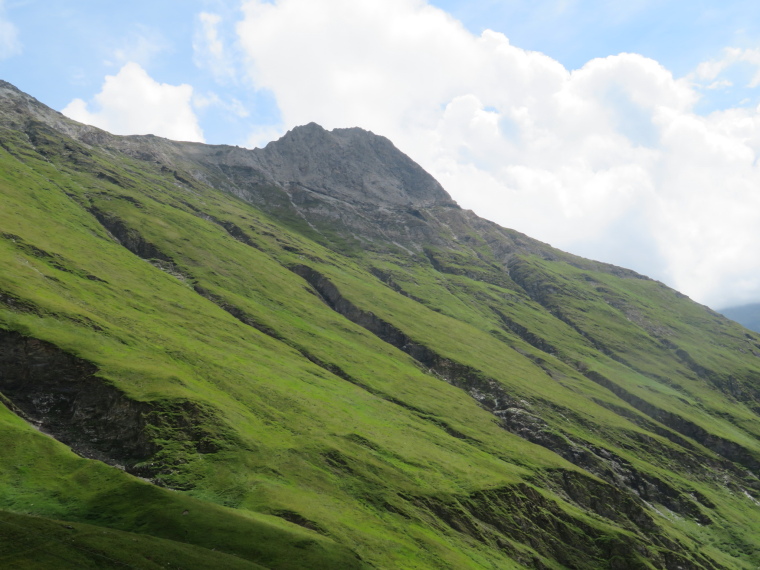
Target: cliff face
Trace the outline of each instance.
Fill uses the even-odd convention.
[[[398,151],[389,140],[358,128],[327,131],[315,123],[293,129],[278,141],[270,143],[263,149],[253,151],[270,179],[282,186],[297,185],[325,195],[352,203],[364,203],[382,207],[413,207],[455,206],[450,197],[440,185],[425,171],[405,155]]]
[[[73,122],[5,83],[0,84],[0,346],[0,446],[0,509],[116,529],[105,551],[115,561],[136,532],[154,536],[152,555],[207,561],[211,548],[235,555],[242,568],[755,568],[760,561],[760,377],[760,337],[636,272],[572,256],[460,209],[437,182],[387,140],[360,129],[327,130],[310,123],[257,150],[174,142],[151,136],[119,137]],[[30,537],[49,520],[17,518]],[[61,545],[61,556],[80,556],[81,549]],[[7,554],[21,561],[29,555],[20,546]]]

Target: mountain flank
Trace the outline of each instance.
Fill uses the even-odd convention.
[[[461,209],[437,182],[386,139],[360,129],[326,130],[315,124],[299,127],[261,149],[181,143],[152,136],[119,137],[70,120],[6,83],[0,85],[0,432],[0,560],[19,567],[154,567],[167,564],[189,568],[543,568],[686,569],[757,568],[760,555],[760,336],[659,283],[629,270],[573,256]]]

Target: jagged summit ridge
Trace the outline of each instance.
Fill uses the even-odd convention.
[[[360,128],[346,128],[329,131],[314,122],[293,128],[280,139],[269,143],[265,148],[249,150],[219,145],[199,145],[172,141],[151,135],[120,136],[110,135],[97,128],[80,124],[51,109],[6,81],[0,80],[0,120],[8,126],[19,127],[28,119],[41,122],[58,131],[87,143],[101,145],[107,140],[108,145],[129,153],[135,146],[142,146],[139,152],[144,159],[145,146],[152,148],[156,159],[165,163],[169,148],[182,151],[195,150],[195,154],[218,157],[223,153],[225,162],[231,166],[243,166],[255,169],[259,177],[282,186],[299,186],[337,199],[355,203],[365,203],[396,208],[405,207],[457,206],[451,197],[434,178],[386,138]]]
[[[445,247],[469,247],[473,225],[502,265],[517,251],[534,253],[546,258],[555,258],[559,252],[540,242],[516,231],[503,228],[461,208],[435,179],[387,138],[357,127],[328,130],[313,122],[293,128],[278,140],[268,143],[264,148],[248,149],[235,146],[176,141],[153,135],[114,135],[96,127],[79,123],[50,108],[8,82],[0,80],[0,126],[19,130],[36,139],[39,127],[52,129],[89,146],[123,154],[174,172],[186,172],[188,179],[225,190],[275,216],[300,220],[328,242],[334,234],[379,249],[399,246],[407,251],[422,252],[424,244]],[[617,274],[641,277],[630,270],[565,255],[579,266],[589,266]]]
[[[313,122],[293,129],[280,139],[254,151],[262,164],[262,169],[281,185],[298,184],[315,191],[354,202],[367,202],[381,205],[426,207],[436,205],[454,205],[453,200],[435,179],[386,138],[360,128],[336,129],[329,131]]]
[[[175,141],[153,135],[119,136],[72,120],[7,82],[0,80],[0,126],[21,131],[36,140],[40,128],[54,130],[89,146],[123,154],[174,172],[185,172],[188,179],[225,190],[275,216],[304,221],[307,227],[329,242],[329,235],[338,235],[375,248],[385,249],[389,244],[420,253],[424,244],[448,247],[468,246],[472,227],[476,226],[501,264],[505,264],[515,251],[529,252],[553,259],[559,252],[521,233],[503,228],[461,208],[435,179],[385,137],[357,127],[327,130],[314,122],[293,128],[278,140],[270,142],[263,148],[250,149],[234,146]],[[636,277],[631,271],[570,256],[575,264]]]
[[[84,139],[96,132],[104,133],[100,129],[79,123],[50,108],[33,97],[25,93],[12,84],[0,79],[0,125],[15,128],[20,128],[31,119],[45,124],[59,132],[78,139]]]

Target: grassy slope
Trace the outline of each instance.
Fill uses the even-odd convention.
[[[76,523],[64,523],[43,518],[0,511],[0,526],[4,540],[0,545],[0,563],[6,568],[92,568],[96,569],[133,567],[148,568],[204,568],[221,567],[233,569],[261,570],[266,568],[235,556],[135,533],[127,533],[101,527]]]
[[[606,274],[585,272],[567,264],[560,265],[535,258],[527,260],[554,297],[544,302],[571,318],[577,330],[547,312],[517,288],[506,289],[423,268],[410,272],[406,267],[392,274],[396,285],[437,311],[468,322],[481,331],[458,334],[449,342],[430,333],[437,327],[422,327],[414,313],[395,311],[375,297],[367,297],[362,283],[334,274],[355,300],[373,299],[372,310],[447,354],[503,380],[514,392],[541,406],[543,402],[583,411],[583,419],[591,425],[579,430],[576,419],[555,418],[556,424],[594,443],[612,449],[636,465],[686,490],[697,489],[721,507],[721,515],[733,520],[736,526],[716,524],[707,530],[671,514],[678,528],[694,535],[703,544],[718,545],[731,553],[758,553],[757,524],[747,520],[758,515],[756,505],[744,501],[740,490],[719,483],[719,477],[705,485],[705,474],[694,474],[693,464],[679,464],[678,446],[596,403],[608,402],[634,416],[644,416],[605,388],[587,380],[578,370],[597,370],[658,407],[689,420],[711,433],[747,447],[757,458],[759,422],[756,403],[738,388],[736,398],[720,379],[734,378],[734,386],[745,383],[756,388],[760,361],[754,350],[758,337],[655,282],[636,279],[622,279]],[[514,338],[506,338],[489,306],[500,308],[551,345],[550,355]],[[506,363],[493,341],[500,338],[513,348],[538,360],[549,373],[540,378]],[[686,349],[703,368],[718,372],[706,380],[690,369],[673,353],[677,348]],[[601,353],[588,338],[602,339],[611,354]],[[718,458],[713,452],[697,444],[699,455]],[[592,278],[603,294],[584,287]],[[739,562],[713,553],[716,557],[730,566]],[[394,267],[385,260],[378,263],[387,271]],[[636,370],[621,364],[620,360],[635,363]],[[440,318],[439,330],[446,330],[445,318]],[[654,445],[642,445],[642,434]],[[544,407],[543,416],[552,415],[552,410]],[[482,300],[474,308],[473,297]],[[670,341],[663,350],[663,337]]]
[[[340,545],[348,545],[369,563],[382,567],[517,567],[496,545],[480,542],[444,524],[415,497],[464,497],[481,490],[513,486],[555,469],[578,471],[557,455],[504,431],[470,398],[424,371],[409,357],[329,309],[286,265],[305,262],[328,276],[347,297],[443,355],[483,371],[552,420],[554,426],[616,451],[643,469],[656,472],[680,489],[695,488],[717,505],[714,524],[704,528],[663,508],[655,515],[668,534],[731,568],[757,565],[760,544],[752,531],[760,522],[755,505],[731,489],[678,468],[665,452],[676,445],[597,403],[612,402],[637,414],[630,406],[584,376],[574,362],[599,371],[660,406],[757,452],[758,415],[696,376],[677,358],[652,358],[658,339],[587,286],[581,269],[531,259],[530,275],[559,285],[555,301],[587,336],[561,321],[507,279],[498,285],[441,271],[407,258],[368,254],[348,260],[284,229],[243,203],[200,186],[181,187],[171,175],[130,160],[112,158],[48,136],[33,149],[22,137],[7,132],[2,138],[13,154],[0,150],[0,229],[21,239],[0,239],[0,290],[26,302],[28,311],[0,308],[1,326],[48,341],[99,366],[100,376],[138,400],[187,399],[210,403],[218,416],[217,435],[224,449],[204,456],[181,448],[166,448],[164,462],[180,466],[159,478],[167,485],[193,488],[181,494],[160,490],[103,465],[78,458],[3,410],[7,442],[27,440],[0,464],[1,508],[150,534],[207,548],[212,545],[269,567],[292,567],[294,553],[309,552],[311,568],[352,560]],[[744,377],[757,369],[742,330],[723,321],[710,322],[711,334],[703,332],[706,313],[653,283],[594,273],[592,278],[634,307],[641,322],[666,322],[668,338],[706,366]],[[145,262],[112,241],[86,207],[115,215],[174,261],[173,276]],[[561,350],[552,358],[503,327],[494,306]],[[277,334],[281,341],[247,326],[192,290],[195,283]],[[561,511],[605,533],[629,533],[550,495]],[[196,215],[196,209],[241,227],[256,247],[234,240],[220,225]],[[329,538],[263,513],[294,512],[317,524]],[[367,272],[382,267],[414,300],[394,292]],[[245,550],[245,540],[213,529],[239,527],[262,538]],[[342,369],[352,383],[309,361],[303,352]],[[507,547],[527,561],[537,554],[516,541]],[[180,513],[208,508],[205,527]],[[583,407],[585,428],[562,412]],[[587,337],[600,336],[611,347],[605,356]],[[656,379],[677,377],[678,391]],[[469,438],[450,437],[441,422]],[[654,441],[649,449],[641,444],[642,434]],[[637,362],[636,372],[619,360]]]
[[[34,305],[37,313],[4,311],[4,326],[54,343],[101,366],[101,375],[137,399],[196,398],[212,403],[235,432],[235,446],[212,456],[197,456],[164,482],[175,486],[193,480],[199,497],[231,506],[266,511],[293,510],[329,529],[334,537],[378,557],[403,558],[406,564],[416,564],[415,558],[450,559],[453,566],[470,565],[469,557],[509,562],[494,552],[459,554],[468,547],[432,534],[422,523],[416,529],[398,515],[383,514],[390,521],[378,528],[376,507],[357,504],[357,496],[373,496],[401,489],[418,493],[456,491],[514,482],[524,471],[449,437],[442,429],[315,366],[290,347],[244,325],[192,291],[185,283],[159,270],[109,240],[95,220],[64,192],[91,191],[90,181],[62,175],[50,164],[34,162],[37,174],[4,155],[4,233],[24,236],[24,243],[54,255],[69,271],[58,270],[34,255],[26,255],[20,241],[3,240],[3,290]],[[390,349],[359,327],[348,326],[311,294],[293,274],[250,247],[229,239],[215,226],[187,213],[167,209],[167,215],[181,218],[177,224],[202,245],[196,252],[188,247],[185,271],[209,272],[209,289],[216,279],[243,287],[249,305],[268,312],[281,328],[292,327],[309,343],[344,352],[376,375],[381,368],[393,381],[424,382],[419,400],[440,389],[404,356],[402,362],[382,357]],[[330,471],[322,456],[332,450],[347,454],[366,472],[346,484],[344,473]],[[463,402],[453,388],[448,390],[448,400],[468,416],[475,414],[494,437],[504,437],[486,413],[467,401]],[[38,508],[35,513],[77,517],[77,506]],[[95,275],[109,283],[84,279],[75,272]],[[268,291],[277,297],[262,300],[255,291]],[[516,451],[530,447],[513,437]],[[555,465],[558,460],[545,452],[545,463]],[[161,205],[153,202],[151,212],[161,211]],[[104,483],[92,481],[96,491]],[[115,205],[134,205],[126,200]]]
[[[2,525],[0,559],[21,565],[20,559],[40,564],[42,559],[53,568],[63,567],[54,561],[59,555],[67,559],[78,551],[95,549],[108,557],[123,560],[130,546],[147,559],[160,559],[176,555],[181,567],[208,567],[215,556],[211,550],[222,552],[221,561],[229,554],[240,558],[239,567],[259,567],[246,561],[256,560],[266,567],[330,568],[344,564],[349,568],[354,558],[329,540],[275,517],[232,510],[182,494],[162,489],[99,462],[83,459],[53,439],[40,433],[2,407],[0,411],[0,443],[4,451],[0,482],[3,509],[21,514],[33,514],[138,533],[136,537],[123,533],[110,533],[104,541],[78,538],[75,545],[57,536],[56,529],[41,519],[0,514]],[[137,567],[153,567],[139,558],[128,562]],[[93,534],[93,528],[77,527],[89,535]],[[151,535],[163,540],[148,540],[142,535]],[[92,565],[101,558],[86,557]]]

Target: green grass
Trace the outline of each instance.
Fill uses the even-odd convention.
[[[604,544],[634,544],[654,555],[660,535],[683,545],[682,555],[696,560],[700,550],[726,567],[751,568],[760,564],[759,511],[743,490],[751,491],[752,479],[683,464],[683,457],[722,459],[693,440],[688,451],[661,434],[664,427],[583,374],[594,370],[644,400],[760,457],[760,424],[749,389],[760,379],[760,363],[744,330],[652,281],[618,277],[602,266],[559,254],[554,262],[524,255],[509,278],[478,236],[457,250],[435,249],[416,256],[351,247],[348,256],[335,245],[350,239],[335,232],[314,233],[289,212],[280,222],[240,200],[194,181],[177,163],[178,178],[158,166],[90,148],[43,130],[33,148],[20,134],[2,131],[7,150],[0,150],[0,295],[14,302],[0,304],[0,327],[48,342],[97,366],[98,376],[136,400],[152,403],[168,414],[176,402],[196,402],[209,412],[203,427],[219,445],[216,453],[198,453],[169,431],[155,433],[164,470],[156,482],[184,491],[162,489],[105,464],[81,458],[0,406],[0,526],[0,554],[21,568],[37,555],[41,567],[88,567],[108,558],[121,563],[135,540],[144,559],[127,562],[139,566],[213,567],[213,549],[229,556],[228,567],[309,568],[476,568],[563,567],[546,545],[494,531],[488,517],[519,521],[540,511],[568,524],[565,546],[588,535],[599,545],[578,565],[604,568]],[[356,306],[388,322],[419,343],[494,380],[527,409],[547,421],[546,430],[606,450],[686,495],[698,491],[717,507],[700,507],[714,522],[704,527],[659,505],[642,506],[661,528],[649,536],[627,523],[606,519],[559,490],[542,489],[543,507],[489,503],[476,515],[459,510],[480,493],[538,483],[549,472],[575,473],[593,490],[600,480],[551,451],[504,430],[474,399],[422,368],[412,358],[329,308],[306,282],[287,267],[305,263],[322,273]],[[118,219],[174,262],[168,273],[116,243],[90,212],[94,208]],[[256,247],[234,239],[219,222],[234,223]],[[522,338],[503,322],[500,312],[534,336]],[[218,304],[234,307],[257,327],[242,323]],[[556,350],[550,354],[535,345],[538,337]],[[196,293],[195,286],[209,293],[217,304]],[[544,295],[530,298],[528,283]]]
[[[218,567],[237,569],[261,570],[265,567],[232,555],[140,534],[128,533],[85,524],[56,521],[39,517],[0,511],[0,533],[4,537],[0,544],[0,563],[6,568],[22,569],[53,568],[177,568],[198,569]]]

